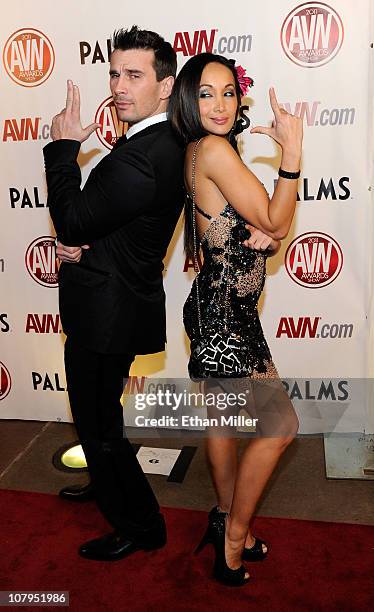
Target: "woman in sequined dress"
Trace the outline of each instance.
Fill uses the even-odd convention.
[[[232,275],[229,288],[229,329],[244,336],[251,347],[250,378],[254,381],[270,381],[260,393],[260,420],[270,425],[264,434],[250,440],[239,463],[237,457],[237,440],[233,437],[209,436],[206,445],[207,457],[219,504],[210,512],[208,529],[200,546],[212,541],[216,554],[214,572],[217,579],[228,584],[242,585],[249,579],[241,560],[255,561],[265,558],[268,548],[265,543],[252,535],[250,527],[257,503],[281,455],[297,433],[298,421],[292,406],[282,387],[259,321],[257,305],[265,280],[267,256],[278,249],[279,243],[288,233],[295,210],[302,141],[302,121],[279,107],[274,89],[269,90],[270,104],[275,116],[270,127],[254,127],[250,133],[268,135],[281,146],[282,156],[278,182],[271,200],[258,178],[245,166],[239,155],[235,136],[243,127],[243,117],[240,113],[242,86],[254,83],[243,75],[243,68],[235,69],[233,61],[207,52],[190,58],[177,77],[169,107],[169,116],[175,129],[186,145],[185,180],[187,193],[191,194],[195,186],[195,216],[191,196],[186,197],[185,218],[185,247],[187,255],[194,257],[194,226],[203,251],[204,261],[199,277],[199,304],[197,303],[196,278],[184,308],[184,321],[187,334],[191,340],[197,333],[199,305],[202,320],[212,329],[222,330],[225,287],[225,254],[229,243]],[[276,391],[272,391],[274,380]]]

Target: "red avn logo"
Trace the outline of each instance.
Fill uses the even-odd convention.
[[[321,66],[332,60],[340,50],[344,36],[344,30],[342,21],[336,10],[323,2],[308,2],[298,6],[290,12],[284,21],[281,30],[281,41],[283,49],[289,59],[300,66],[309,67],[316,67]]]
[[[100,141],[106,148],[111,149],[120,137],[126,133],[127,129],[127,123],[120,121],[118,118],[115,106],[112,97],[110,97],[104,100],[97,110],[95,118],[95,122],[100,124],[100,128],[95,131]]]
[[[321,324],[322,319],[320,316],[315,318],[307,317],[299,317],[296,319],[293,317],[281,317],[276,334],[277,338],[285,337],[289,339],[309,338],[312,339],[348,339],[352,338],[354,330],[354,324],[347,322],[337,322]]]
[[[285,263],[286,269],[292,280],[303,287],[314,288],[321,288],[333,282],[340,273],[343,263],[343,253],[338,243],[330,236],[326,234],[318,232],[309,232],[297,237],[288,247],[285,257]]]
[[[27,315],[26,327],[25,329],[26,333],[34,332],[37,333],[61,333],[60,315],[58,314],[54,315],[49,313],[40,315],[35,313],[33,314],[31,313]]]
[[[124,389],[124,394],[129,395],[135,395],[138,393],[144,393],[146,378],[145,376],[138,377],[136,376],[129,376],[126,385]]]
[[[0,401],[4,399],[9,393],[11,389],[11,377],[9,372],[5,365],[1,362],[0,363]]]
[[[36,239],[30,244],[26,252],[25,259],[26,267],[31,277],[39,284],[45,287],[58,287],[58,275],[59,261],[56,255],[54,238],[49,236],[44,236]]]
[[[315,338],[317,334],[318,324],[322,317],[314,317],[314,320],[310,317],[300,317],[296,320],[292,317],[281,317],[276,335],[277,338],[284,336],[288,338],[303,338],[307,337],[311,338]]]
[[[55,58],[53,46],[47,36],[40,31],[32,28],[23,28],[12,34],[8,39],[5,45],[3,53],[3,61],[5,69],[12,80],[18,84],[27,87],[32,87],[40,85],[48,79],[52,72],[54,67]]]
[[[192,257],[186,257],[184,263],[183,272],[187,272],[190,270],[195,270],[194,258]],[[198,254],[197,257],[198,269],[200,270],[202,266],[202,262],[200,254]]]
[[[214,42],[217,29],[211,29],[209,35],[207,30],[195,31],[191,36],[189,32],[176,32],[174,40],[173,47],[176,52],[181,52],[185,56],[192,56],[204,52],[213,52]]]
[[[18,141],[35,140],[39,139],[39,126],[41,119],[40,117],[34,118],[26,117],[18,120],[14,118],[4,120],[4,126],[2,140],[5,142],[9,140],[14,142]]]

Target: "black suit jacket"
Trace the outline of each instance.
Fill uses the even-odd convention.
[[[61,264],[59,274],[61,322],[65,333],[72,336],[89,349],[104,353],[121,353],[130,351],[140,355],[164,350],[166,338],[165,298],[162,275],[164,257],[183,205],[183,152],[173,133],[169,122],[165,121],[148,127],[134,135],[126,143],[122,137],[113,149],[91,172],[84,187],[80,189],[81,175],[77,159],[81,143],[71,140],[61,140],[50,143],[43,150],[44,154],[50,213],[58,236],[63,244],[75,246],[87,243],[92,248],[83,251],[80,264]]]

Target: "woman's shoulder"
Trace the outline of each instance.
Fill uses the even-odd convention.
[[[213,153],[217,151],[232,151],[233,149],[228,141],[225,137],[219,136],[213,134],[209,134],[201,139],[199,146],[207,153]]]
[[[222,160],[222,157],[235,155],[235,151],[227,140],[227,139],[221,136],[217,136],[213,134],[208,135],[203,137],[198,141],[191,143],[187,146],[191,154],[198,142],[198,149],[199,157],[203,159],[206,163],[216,163]]]

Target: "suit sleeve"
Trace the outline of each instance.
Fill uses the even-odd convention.
[[[63,244],[75,246],[85,244],[106,236],[146,211],[151,206],[156,190],[156,183],[152,166],[146,156],[141,151],[123,146],[105,157],[91,173],[84,187],[81,190],[81,173],[77,161],[80,145],[78,141],[60,140],[48,144],[43,151],[44,155],[48,193],[48,205],[57,235]]]

